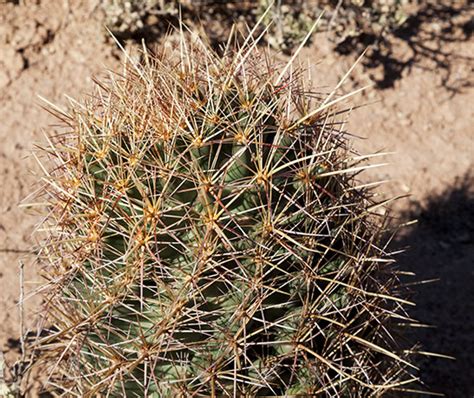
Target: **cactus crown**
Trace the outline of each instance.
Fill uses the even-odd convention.
[[[52,139],[46,151],[55,166],[49,169],[42,193],[47,200],[49,236],[41,250],[47,284],[45,319],[56,327],[38,341],[45,361],[51,364],[54,385],[73,396],[187,397],[196,396],[307,396],[313,394],[350,397],[376,395],[406,382],[407,361],[396,353],[389,326],[391,317],[403,317],[403,300],[390,295],[397,278],[388,269],[384,247],[379,247],[381,223],[375,220],[370,192],[356,183],[356,174],[366,166],[349,150],[334,93],[324,97],[307,90],[297,67],[278,65],[248,37],[241,46],[230,44],[218,53],[197,38],[181,34],[176,48],[162,47],[154,54],[143,52],[143,63],[128,64],[122,75],[113,75],[108,83],[101,83],[94,98],[82,105],[74,104],[70,112],[54,111],[68,130]]]

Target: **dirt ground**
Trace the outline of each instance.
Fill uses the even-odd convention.
[[[420,360],[420,375],[430,390],[455,398],[474,398],[474,211],[473,134],[474,110],[472,8],[461,6],[438,16],[427,10],[411,28],[393,39],[390,57],[372,52],[362,61],[343,90],[347,91],[371,81],[376,85],[350,101],[354,107],[347,128],[355,135],[354,146],[363,153],[375,151],[394,152],[386,158],[388,165],[370,173],[367,177],[391,180],[382,190],[382,195],[408,195],[393,205],[393,213],[403,220],[418,218],[418,223],[402,231],[394,247],[411,247],[399,258],[400,268],[417,273],[415,280],[440,279],[435,283],[413,286],[417,304],[412,316],[434,327],[418,329],[412,338],[423,342],[424,350],[457,357],[453,361],[429,357]],[[37,276],[34,263],[27,253],[35,239],[32,235],[39,220],[34,214],[27,213],[18,204],[38,187],[39,167],[31,153],[34,146],[45,142],[44,132],[52,131],[53,118],[41,108],[40,96],[60,106],[67,105],[67,96],[79,99],[91,91],[93,77],[100,77],[108,69],[119,70],[121,55],[104,33],[98,0],[51,0],[2,3],[0,0],[0,339],[0,347],[11,364],[18,355],[19,319],[19,262],[24,261],[27,293],[36,287]],[[303,50],[300,58],[308,64],[315,86],[329,91],[355,60],[355,54],[343,55],[337,53],[325,34],[317,34],[311,45]],[[38,297],[26,301],[26,324],[31,327],[38,305]]]

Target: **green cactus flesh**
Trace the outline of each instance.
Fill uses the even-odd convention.
[[[55,165],[47,174],[44,195],[49,201],[47,222],[50,233],[41,250],[47,280],[46,318],[55,328],[39,342],[45,362],[52,361],[54,384],[68,396],[186,397],[197,396],[366,396],[380,393],[404,383],[406,362],[394,350],[388,327],[391,316],[403,317],[403,300],[389,296],[395,277],[388,273],[383,251],[378,245],[381,227],[369,210],[373,203],[368,192],[356,187],[357,157],[348,150],[346,137],[331,101],[304,90],[300,73],[282,68],[254,48],[252,41],[232,51],[230,46],[220,56],[196,39],[182,39],[178,49],[143,55],[143,63],[128,66],[124,74],[113,77],[90,102],[59,115],[69,131],[52,139],[46,152]]]

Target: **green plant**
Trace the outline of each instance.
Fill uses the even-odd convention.
[[[169,26],[179,23],[178,13],[189,26],[204,25],[207,34],[220,42],[225,39],[233,23],[238,20],[252,25],[263,16],[261,28],[269,29],[264,40],[276,50],[290,53],[301,41],[315,20],[322,16],[321,29],[330,30],[330,38],[339,43],[353,39],[362,43],[367,35],[379,39],[404,23],[407,17],[407,5],[413,6],[413,0],[261,0],[255,1],[224,2],[217,0],[203,0],[195,2],[187,0],[139,0],[135,1],[119,0],[101,0],[100,4],[105,13],[105,24],[116,36],[137,39],[157,37],[166,31]]]
[[[132,1],[126,0],[101,0],[100,4],[105,14],[105,24],[114,34],[118,36],[134,34],[151,24],[150,19],[156,20],[161,17],[173,15],[177,15],[180,1],[176,0],[136,0]]]
[[[371,35],[379,38],[389,33],[404,23],[407,17],[407,4],[413,6],[415,2],[412,0],[345,0],[341,2],[339,7],[333,5],[329,7],[329,14],[333,22],[333,26],[336,36],[340,42],[350,37],[359,37],[363,35]],[[338,1],[332,1],[333,4]]]
[[[198,396],[330,396],[359,397],[376,396],[412,381],[406,356],[397,346],[391,319],[403,320],[406,301],[396,295],[397,280],[381,240],[384,224],[375,213],[376,206],[367,187],[357,182],[357,174],[366,168],[365,158],[350,151],[337,104],[349,96],[338,97],[336,91],[324,96],[310,92],[294,64],[279,65],[257,47],[250,34],[242,45],[229,44],[218,54],[197,37],[190,38],[182,33],[176,48],[160,47],[154,56],[145,51],[139,64],[128,64],[123,74],[113,75],[108,83],[100,83],[95,96],[84,104],[73,103],[70,112],[52,108],[67,130],[51,138],[50,145],[42,151],[49,159],[42,196],[47,204],[45,226],[48,236],[41,248],[42,271],[49,283],[41,289],[45,295],[45,324],[52,326],[36,343],[40,360],[50,371],[52,385],[68,396],[187,397]]]
[[[4,355],[2,351],[0,351],[0,397],[5,398],[13,398],[17,396],[17,390],[16,386],[12,383],[11,384],[6,382],[5,377],[5,371],[6,367]]]
[[[284,1],[280,0],[275,1],[271,0],[259,0],[257,9],[255,13],[257,18],[265,14],[262,23],[268,30],[266,37],[269,45],[278,50],[290,53],[304,38],[314,21],[323,11],[317,5],[310,2],[298,0],[288,0]]]

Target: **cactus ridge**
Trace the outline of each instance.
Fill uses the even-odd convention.
[[[143,52],[141,63],[128,63],[122,74],[112,75],[108,83],[100,83],[95,96],[83,104],[73,103],[70,111],[51,110],[66,125],[66,132],[53,137],[44,152],[55,166],[48,169],[40,196],[46,199],[48,239],[42,245],[41,258],[48,283],[45,295],[46,322],[56,327],[38,341],[44,362],[50,364],[51,382],[68,396],[186,397],[263,396],[324,396],[363,397],[381,394],[413,380],[406,357],[398,351],[389,327],[393,318],[404,319],[406,301],[394,294],[397,283],[380,238],[384,224],[374,215],[375,204],[369,190],[357,182],[357,176],[366,166],[363,158],[350,151],[341,114],[332,103],[334,98],[308,91],[297,67],[284,68],[256,47],[250,37],[241,47],[230,44],[218,53],[197,38],[181,35],[177,48]]]

